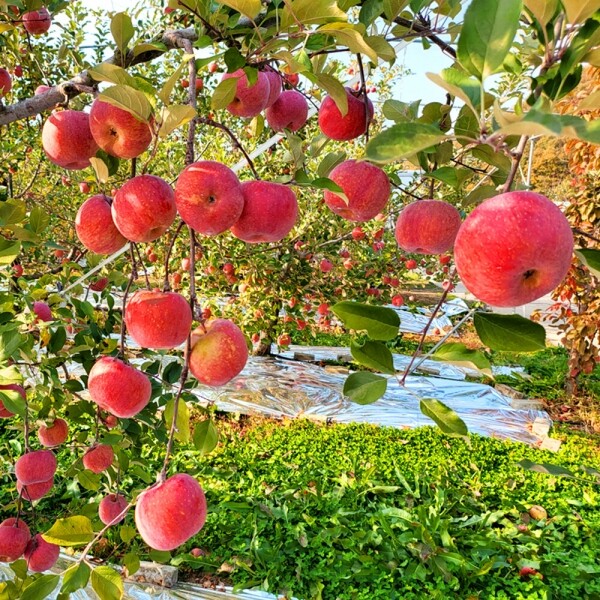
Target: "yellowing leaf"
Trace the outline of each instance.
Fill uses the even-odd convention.
[[[135,85],[135,79],[124,69],[116,65],[109,63],[102,63],[88,70],[88,74],[96,81],[103,81],[118,84],[133,86]]]
[[[108,88],[97,97],[101,100],[110,103],[129,112],[141,121],[148,122],[152,113],[152,107],[148,99],[142,92],[125,85],[116,85]]]
[[[196,115],[196,111],[191,105],[171,105],[162,109],[161,114],[161,125],[158,133],[159,137],[166,137],[177,128],[191,121]]]
[[[188,443],[190,439],[190,421],[189,410],[186,403],[180,399],[177,414],[175,439],[183,443]],[[175,400],[171,399],[166,405],[164,413],[165,420],[168,428],[171,426],[174,412]]]
[[[533,15],[538,22],[544,27],[551,19],[558,8],[559,0],[524,0],[524,5]]]
[[[253,19],[260,13],[261,7],[261,0],[216,0],[220,4],[225,5],[250,18]]]
[[[366,55],[373,63],[377,64],[378,60],[377,53],[372,47],[368,45],[364,38],[364,26],[353,25],[346,23],[331,23],[325,25],[318,29],[318,33],[325,33],[334,37],[339,44],[347,46],[352,53],[360,53]]]
[[[109,171],[108,167],[104,161],[100,158],[92,157],[90,159],[90,163],[95,172],[98,183],[106,183],[109,178]]]
[[[595,110],[600,109],[600,91],[596,91],[591,94],[580,103],[578,107],[579,109],[590,110]]]
[[[583,23],[588,18],[592,16],[595,12],[600,11],[600,0],[561,0],[566,12],[568,21],[570,24]]]
[[[324,74],[319,74],[315,76],[308,74],[305,75],[311,79],[311,80],[326,91],[332,97],[343,117],[348,113],[348,99],[346,91],[344,87],[335,77]]]
[[[284,29],[292,25],[299,23],[305,26],[336,21],[347,21],[347,14],[339,8],[336,0],[294,0],[286,3],[281,15],[281,27]]]

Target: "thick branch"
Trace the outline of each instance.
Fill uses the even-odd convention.
[[[442,51],[452,58],[456,60],[456,52],[454,48],[439,37],[427,26],[416,21],[412,21],[401,17],[396,17],[393,21],[397,24],[407,28],[414,32],[415,36],[424,37],[443,50]]]

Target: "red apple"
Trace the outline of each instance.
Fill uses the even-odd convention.
[[[46,322],[52,321],[53,319],[52,313],[50,308],[48,304],[44,302],[40,301],[35,301],[33,307],[33,312],[37,318],[36,320],[40,320]]]
[[[90,166],[90,158],[94,156],[98,150],[98,146],[91,133],[89,116],[86,112],[71,110],[65,110],[53,113],[45,122],[42,131],[42,144],[45,152],[50,161],[61,167],[72,170],[79,170]]]
[[[99,194],[89,198],[80,207],[76,216],[75,225],[77,235],[82,244],[89,250],[98,254],[111,254],[119,250],[127,243],[127,239],[119,232],[113,220],[111,209],[112,199],[104,194]]]
[[[418,200],[405,206],[400,213],[396,222],[395,235],[398,245],[407,252],[419,254],[441,254],[448,251],[453,247],[456,236],[461,224],[460,214],[454,206],[446,202],[437,200]]]
[[[18,480],[24,485],[29,485],[48,481],[53,478],[57,468],[57,461],[52,451],[48,450],[36,450],[23,455],[15,462],[15,474]]]
[[[12,80],[10,75],[8,71],[4,68],[0,68],[0,99],[7,95],[10,91],[12,87]]]
[[[175,292],[163,292],[159,290],[137,290],[127,304],[125,312],[125,322],[129,333],[138,344],[144,348],[167,349],[177,347],[187,339],[192,323],[192,314],[189,304],[183,296]]]
[[[106,102],[97,99],[93,102],[90,112],[90,126],[91,132],[96,142],[102,150],[113,156],[124,159],[132,159],[143,153],[148,147],[152,140],[152,132],[148,123],[137,119],[132,113]]]
[[[17,521],[14,517],[0,523],[0,562],[13,562],[22,556],[30,539],[30,534],[29,529],[25,523],[21,520]]]
[[[14,68],[14,76],[18,78],[22,77],[23,75],[23,69],[21,65],[16,65]]]
[[[328,314],[330,309],[329,310],[329,305],[326,303],[321,303],[317,309],[317,313],[323,316]]]
[[[318,121],[321,131],[330,138],[339,141],[346,141],[354,139],[365,133],[367,129],[367,114],[365,106],[364,96],[355,94],[350,88],[346,88],[346,93],[348,101],[348,112],[343,116],[332,97],[328,95],[323,101],[319,110]],[[373,117],[373,106],[370,100],[368,100],[368,105],[369,123]]]
[[[271,67],[267,67],[264,72],[269,82],[269,94],[265,108],[267,109],[271,107],[278,99],[282,93],[282,80],[278,72]]]
[[[277,339],[277,345],[283,347],[289,346],[290,345],[292,341],[291,337],[288,333],[284,333],[280,335],[279,335]]]
[[[37,572],[42,572],[51,569],[57,561],[60,553],[60,546],[47,542],[43,539],[42,534],[38,533],[30,540],[24,552],[24,557],[27,562],[27,566],[30,571]]]
[[[80,182],[79,185],[80,192],[84,194],[88,194],[90,190],[90,186],[89,183],[85,182]]]
[[[351,234],[352,238],[356,241],[359,241],[365,239],[366,235],[366,234],[362,228],[363,227],[356,227],[352,230]]]
[[[130,418],[142,410],[149,402],[151,395],[151,384],[147,376],[135,368],[116,358],[105,356],[96,361],[89,374],[88,381],[88,388],[91,399],[101,408],[120,418]]]
[[[57,446],[65,442],[68,437],[68,430],[69,430],[67,422],[61,418],[56,418],[51,425],[42,425],[38,430],[38,437],[40,442],[43,446],[50,447]]]
[[[120,494],[110,494],[101,499],[99,506],[99,516],[101,521],[106,525],[114,525],[124,520],[126,515],[124,511],[127,507],[128,503],[124,496]]]
[[[135,520],[139,533],[146,544],[156,550],[169,551],[179,546],[199,532],[205,523],[207,509],[205,495],[199,483],[193,478],[186,474],[177,474],[162,482],[147,489],[139,495],[135,509]]]
[[[242,183],[242,190],[244,198],[244,206],[241,216],[230,229],[234,236],[249,243],[274,242],[282,240],[293,229],[298,213],[297,197],[290,188],[281,184],[262,181],[250,181]]]
[[[408,259],[410,260],[405,261],[405,265],[406,269],[411,270],[417,269],[418,265],[417,261],[413,259]]]
[[[308,103],[305,97],[295,90],[289,90],[281,93],[279,97],[265,113],[266,118],[269,125],[273,130],[278,132],[287,129],[292,131],[296,131],[302,127],[306,122],[308,117]]]
[[[343,162],[334,168],[329,176],[343,191],[347,198],[347,202],[340,196],[328,190],[324,194],[325,202],[332,211],[347,220],[363,222],[372,219],[384,208],[390,196],[391,188],[389,180],[385,172],[378,167],[363,161],[357,161],[352,159]]]
[[[23,25],[27,32],[34,35],[40,35],[45,33],[49,30],[51,23],[51,16],[46,7],[43,7],[38,10],[25,13],[22,18]]]
[[[124,237],[133,242],[150,242],[164,234],[174,221],[177,211],[173,191],[167,182],[157,176],[149,175],[141,175],[131,179],[118,190],[113,201],[111,208],[113,220],[117,228]]]
[[[327,259],[322,259],[319,265],[320,270],[324,273],[330,272],[333,268],[333,263]]]
[[[17,263],[13,265],[13,272],[14,276],[18,278],[22,276],[24,271],[22,265],[18,263]]]
[[[235,173],[225,165],[214,161],[199,161],[187,167],[179,176],[175,189],[175,200],[177,209],[183,220],[195,230],[205,235],[217,235],[229,229],[238,219],[242,213],[244,202],[241,185]]]
[[[52,477],[46,481],[27,485],[23,485],[18,479],[16,485],[18,493],[27,501],[32,502],[41,498],[47,494],[52,488],[54,484],[54,478]]]
[[[52,89],[52,87],[44,85],[41,85],[37,86],[34,92],[34,95],[40,95]]]
[[[512,307],[529,303],[552,291],[563,279],[571,264],[573,249],[573,235],[569,223],[558,207],[541,194],[525,191],[503,193],[487,200],[472,211],[460,228],[455,243],[455,262],[459,276],[469,291],[480,300],[493,306]]]
[[[404,304],[404,300],[402,296],[400,295],[394,295],[392,298],[392,304],[395,306],[401,306]]]
[[[248,351],[245,338],[241,330],[231,321],[224,319],[214,319],[197,328],[192,332],[191,339],[190,371],[203,385],[218,386],[226,384],[243,370],[248,358]]]
[[[239,69],[232,73],[224,73],[222,80],[228,79],[233,77],[237,78],[237,86],[234,100],[227,106],[227,110],[233,115],[241,117],[250,118],[258,115],[266,106],[269,97],[270,89],[269,80],[267,76],[264,72],[258,72],[257,79],[254,84],[250,86],[246,75],[243,69]]]
[[[107,277],[101,277],[103,278],[99,278],[90,284],[90,289],[93,291],[98,292],[102,292],[107,286],[109,281]]]
[[[213,62],[208,65],[208,69],[209,73],[215,73],[218,69],[218,64],[215,62]]]
[[[87,450],[83,457],[83,466],[95,473],[100,473],[108,469],[112,465],[114,458],[114,452],[112,446],[105,444],[96,444]]]
[[[25,391],[23,387],[17,384],[7,384],[5,385],[0,385],[0,392],[4,390],[10,390],[18,392],[25,401],[26,395]],[[15,415],[5,407],[1,399],[0,400],[0,418],[9,418]]]

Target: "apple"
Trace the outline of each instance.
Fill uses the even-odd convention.
[[[152,140],[152,132],[149,124],[136,118],[133,114],[112,104],[96,99],[91,106],[90,115],[90,127],[92,135],[99,147],[110,155],[118,158],[129,159],[137,157],[147,149]]]
[[[269,94],[265,108],[268,109],[274,105],[274,104],[282,94],[282,81],[281,77],[278,72],[274,69],[268,65],[264,72],[269,82]]]
[[[98,292],[102,292],[107,286],[109,281],[107,277],[101,277],[103,278],[99,278],[91,283],[89,287],[93,291]]]
[[[10,390],[18,392],[25,401],[26,397],[26,393],[23,387],[17,384],[7,384],[5,385],[0,385],[0,392],[4,390]],[[15,415],[5,407],[1,399],[0,400],[0,418],[9,418]]]
[[[265,116],[270,127],[275,131],[279,132],[288,129],[291,131],[296,131],[302,127],[306,122],[308,117],[308,103],[305,97],[300,93],[294,90],[289,90],[281,93],[278,99],[270,107],[266,109]]]
[[[284,333],[280,335],[279,335],[277,339],[277,345],[283,347],[289,346],[290,345],[292,341],[291,337],[288,333]]]
[[[405,261],[405,265],[406,269],[411,270],[417,269],[418,265],[417,261],[413,259],[408,259],[410,260]]]
[[[363,229],[359,226],[354,228],[351,233],[351,237],[356,241],[360,241],[366,238],[366,234]]]
[[[22,20],[25,30],[29,33],[35,35],[40,35],[45,33],[49,30],[51,23],[51,16],[46,7],[42,7],[38,10],[28,12],[23,15]]]
[[[89,373],[88,382],[88,388],[91,399],[102,409],[120,418],[130,418],[140,412],[149,402],[151,395],[151,384],[147,376],[137,369],[116,358],[105,356],[96,361]]]
[[[238,375],[243,369],[247,361],[248,355],[246,340],[242,332],[236,324],[229,320],[223,319],[214,319],[196,328],[191,335],[191,350],[189,362],[190,371],[202,384],[212,386],[222,386]]]
[[[244,202],[241,185],[235,173],[228,167],[221,163],[213,161],[200,161],[187,166],[179,176],[175,188],[175,200],[178,212],[184,221],[196,231],[205,235],[217,235],[229,229],[239,218],[242,213]]]
[[[40,442],[43,446],[50,447],[57,446],[65,442],[68,437],[68,432],[69,430],[67,422],[61,418],[57,418],[50,426],[42,425],[38,430],[38,437]]]
[[[7,95],[10,91],[12,87],[12,80],[10,75],[8,71],[4,68],[0,68],[0,99]]]
[[[26,548],[31,536],[27,525],[22,520],[18,520],[11,518],[0,523],[0,562],[13,562],[22,556]]]
[[[113,220],[111,209],[112,199],[104,194],[98,194],[87,199],[80,207],[76,216],[75,225],[77,235],[82,244],[89,250],[97,254],[111,254],[119,250],[127,243],[127,239],[120,233]]]
[[[46,155],[52,163],[69,170],[79,170],[90,166],[90,158],[94,156],[99,148],[91,133],[89,116],[86,112],[71,110],[66,110],[52,113],[44,124],[42,131],[42,145]]]
[[[129,333],[138,344],[144,348],[161,349],[168,349],[177,347],[187,339],[192,325],[192,314],[190,306],[183,296],[175,292],[163,292],[159,290],[137,290],[127,304],[125,312],[125,322]]]
[[[352,159],[343,162],[335,167],[328,176],[342,189],[347,198],[347,202],[340,196],[328,190],[324,192],[325,203],[335,213],[348,220],[362,222],[372,219],[385,207],[390,196],[391,188],[389,180],[385,172],[378,167],[367,162]]]
[[[173,191],[167,182],[159,177],[151,175],[140,175],[129,180],[118,190],[112,203],[111,210],[114,223],[121,234],[130,241],[137,242],[149,242],[158,238],[167,231],[175,219],[177,212]]]
[[[60,546],[47,542],[43,539],[42,534],[37,533],[34,537],[30,539],[24,552],[24,557],[27,562],[27,566],[30,571],[37,572],[42,572],[51,569],[58,560],[60,552]]]
[[[249,243],[276,242],[287,236],[295,224],[298,213],[297,199],[293,191],[287,186],[276,183],[261,181],[248,181],[241,184],[244,200],[243,212],[237,222],[231,227],[231,231],[235,237]]]
[[[23,274],[24,270],[22,265],[18,263],[17,263],[13,265],[13,273],[16,278],[21,277]]]
[[[321,303],[317,309],[317,313],[320,315],[324,316],[328,314],[330,309],[329,310],[329,305],[326,303]]]
[[[100,473],[108,469],[112,465],[114,458],[114,452],[112,446],[105,444],[96,444],[87,450],[83,457],[83,466],[95,473]]]
[[[15,463],[15,474],[17,478],[22,484],[26,486],[47,481],[53,478],[57,468],[57,461],[52,451],[48,450],[35,450],[27,453],[21,456]]]
[[[288,85],[294,88],[298,85],[299,81],[299,74],[297,73],[288,73],[283,76],[285,80]]]
[[[231,78],[237,78],[237,85],[234,100],[226,107],[229,112],[235,116],[249,118],[257,116],[265,108],[269,98],[270,90],[269,79],[265,72],[258,72],[256,82],[252,85],[249,84],[246,74],[241,68],[232,73],[225,73],[221,79],[224,80]]]
[[[41,85],[37,86],[34,92],[34,95],[40,95],[52,89],[52,87],[44,85]]]
[[[395,235],[398,245],[407,252],[419,254],[441,254],[452,249],[458,231],[461,225],[461,216],[457,209],[451,204],[438,200],[418,200],[405,206],[400,213],[396,222]]]
[[[392,303],[393,305],[398,307],[403,305],[404,304],[404,300],[402,296],[400,295],[394,295],[392,298]]]
[[[367,116],[365,105],[364,96],[355,94],[350,88],[345,88],[348,101],[348,111],[344,117],[332,97],[328,96],[324,99],[319,109],[318,120],[319,126],[322,132],[330,138],[339,141],[346,141],[354,139],[367,132]],[[374,112],[372,103],[369,99],[367,102],[368,108],[369,122],[372,120]]]
[[[90,191],[90,187],[89,183],[85,182],[80,182],[79,185],[80,192],[84,194],[88,194]]]
[[[36,301],[33,305],[33,312],[37,318],[36,320],[40,320],[46,322],[52,321],[53,319],[52,313],[50,308],[48,304],[44,302],[40,301]]]
[[[101,499],[99,506],[99,516],[101,521],[106,525],[114,525],[124,520],[126,515],[124,511],[127,507],[128,503],[124,496],[120,494],[110,494]]]
[[[322,259],[319,265],[320,270],[324,273],[326,273],[330,272],[333,268],[333,263],[327,259]]]
[[[486,200],[472,211],[459,229],[455,244],[455,262],[458,273],[466,288],[480,300],[493,306],[504,307],[519,306],[533,301],[552,291],[563,279],[571,264],[573,249],[573,235],[569,223],[559,208],[547,198],[537,193],[526,191],[517,191],[502,194]]]
[[[22,77],[23,75],[23,69],[21,65],[16,65],[14,68],[14,76],[18,78]]]
[[[215,73],[218,69],[218,63],[214,62],[212,62],[208,65],[208,69],[209,73]]]
[[[139,533],[146,544],[152,548],[163,551],[169,551],[181,545],[200,531],[206,520],[207,507],[204,493],[198,481],[186,474],[177,474],[162,482],[147,489],[139,495],[135,509],[135,520]]]

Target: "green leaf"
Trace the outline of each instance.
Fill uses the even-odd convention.
[[[461,189],[466,181],[473,177],[473,171],[466,169],[461,169],[456,167],[444,166],[446,167],[441,167],[427,174],[427,176],[436,179],[457,190]]]
[[[522,8],[522,0],[472,0],[466,11],[457,49],[457,57],[460,64],[469,72],[481,80],[496,72],[502,65],[516,35]]]
[[[87,469],[84,469],[77,474],[77,479],[79,483],[84,489],[92,491],[97,491],[100,489],[101,481],[101,476]]]
[[[183,61],[181,65],[172,73],[160,91],[159,90],[158,96],[164,105],[169,105],[169,99],[173,89],[180,79],[183,71],[185,69],[188,67],[187,61]]]
[[[176,129],[184,125],[193,119],[197,113],[195,109],[189,105],[172,105],[163,107],[160,116],[161,125],[158,134],[162,138],[166,137]]]
[[[386,40],[384,36],[378,35],[376,36],[366,36],[365,39],[366,43],[374,50],[379,58],[392,64],[396,61],[396,53],[392,45]]]
[[[400,13],[409,3],[409,0],[384,0],[383,5],[383,10],[386,17],[389,21],[393,21]],[[416,10],[413,10],[415,13],[419,11],[418,7]]]
[[[470,349],[461,343],[445,343],[431,357],[433,359],[446,362],[460,366],[463,366],[484,372],[491,377],[492,376],[491,365],[488,359],[480,350]]]
[[[131,52],[133,57],[137,57],[143,54],[150,54],[153,56],[161,54],[168,50],[167,46],[161,42],[155,42],[151,43],[143,43],[137,44],[132,48]]]
[[[382,108],[382,111],[386,119],[387,119],[397,122],[417,121],[419,105],[421,101],[419,100],[409,103],[402,102],[398,100],[391,99],[385,101]]]
[[[426,73],[426,76],[432,81],[447,91],[452,95],[464,101],[473,114],[477,115],[482,101],[481,94],[481,85],[477,80],[461,70],[452,67],[442,70],[440,74],[430,73]],[[492,97],[486,93],[484,99],[486,107],[492,105]]]
[[[561,0],[566,12],[568,21],[571,24],[583,23],[588,18],[592,16],[596,12],[600,10],[600,6],[597,0]]]
[[[253,20],[260,12],[261,8],[261,0],[216,0],[218,4],[222,4],[234,9],[241,14]]]
[[[425,398],[420,400],[420,408],[422,413],[434,421],[443,433],[453,436],[465,437],[468,436],[468,428],[464,422],[453,410],[443,403],[438,400],[430,398]]]
[[[0,362],[4,362],[14,354],[24,342],[24,337],[16,330],[9,330],[1,332],[0,336]]]
[[[544,27],[548,24],[558,9],[559,4],[559,0],[524,0],[524,5],[532,14],[539,23]]]
[[[341,151],[342,152],[332,152],[327,154],[323,159],[319,165],[317,169],[317,173],[320,178],[324,178],[328,177],[329,173],[338,165],[346,159],[347,155],[345,152]]]
[[[152,549],[149,553],[150,559],[156,562],[163,564],[168,563],[171,559],[171,553],[168,551],[161,551]]]
[[[94,535],[91,521],[86,517],[78,515],[71,517],[58,519],[46,533],[42,536],[45,541],[61,546],[76,546],[88,543],[93,539]]]
[[[26,213],[26,207],[25,203],[12,199],[10,199],[0,203],[0,227],[5,227],[19,223],[20,223],[25,219]]]
[[[338,44],[347,46],[351,52],[358,54],[364,54],[375,64],[379,63],[376,51],[365,41],[365,28],[361,25],[353,25],[349,23],[329,23],[318,29],[319,33],[325,33],[335,38]]]
[[[152,106],[144,93],[129,86],[119,84],[110,87],[103,91],[98,97],[99,100],[107,102],[124,110],[130,113],[140,121],[148,123],[152,113]]]
[[[400,324],[400,319],[396,311],[392,309],[349,301],[343,301],[334,305],[331,310],[344,324],[348,328],[356,330],[366,330],[368,334],[372,339],[379,340],[392,340],[398,335],[398,331]]]
[[[50,216],[47,211],[44,210],[39,207],[34,207],[31,211],[29,217],[29,224],[30,228],[35,234],[39,234],[43,232],[47,227],[50,221]]]
[[[474,316],[474,323],[476,331],[484,345],[494,350],[513,352],[534,352],[545,348],[546,333],[542,326],[518,315],[505,315],[492,313],[476,312]]]
[[[211,100],[211,107],[216,110],[225,108],[234,100],[236,93],[238,78],[236,77],[231,77],[220,82],[214,90]]]
[[[393,362],[393,357],[390,350],[382,343],[377,341],[366,341],[360,344],[353,341],[350,348],[351,353],[356,362],[362,365],[381,372],[389,374],[394,374],[395,370]]]
[[[285,6],[281,12],[281,28],[284,29],[292,26],[296,26],[298,22],[306,26],[335,21],[346,21],[347,17],[346,13],[338,7],[336,0],[294,0],[290,2],[285,2]]]
[[[179,404],[177,414],[175,439],[184,444],[188,443],[190,439],[190,418],[188,406],[182,399],[179,399]],[[164,411],[164,418],[168,428],[170,427],[174,414],[175,400],[173,397],[167,404]]]
[[[19,254],[21,249],[21,242],[8,240],[0,235],[0,266],[4,265],[8,265],[12,263]]]
[[[63,574],[63,584],[60,592],[64,594],[69,594],[85,587],[89,580],[91,568],[84,562],[80,563],[77,563],[67,569]]]
[[[348,111],[348,97],[344,86],[333,76],[321,73],[314,75],[310,73],[305,73],[306,77],[321,88],[325,90],[333,99],[342,116],[346,115]]]
[[[384,10],[384,0],[365,0],[361,7],[359,15],[359,21],[366,27],[372,24],[372,22],[382,14]]]
[[[400,123],[380,133],[367,144],[366,157],[373,162],[387,163],[404,159],[445,140],[446,136],[436,127],[430,124],[420,123]]]
[[[128,43],[133,37],[135,33],[131,19],[128,14],[124,12],[116,13],[111,21],[111,32],[113,37],[120,52],[123,53],[126,51]]]
[[[385,394],[387,387],[387,379],[379,375],[368,372],[357,372],[349,375],[344,384],[343,391],[344,396],[348,397],[353,402],[363,405],[368,405],[378,400]]]
[[[21,600],[44,600],[51,596],[52,593],[59,583],[60,581],[60,575],[47,574],[41,576],[25,588],[20,596]]]
[[[518,462],[517,464],[526,470],[558,476],[562,476],[570,478],[576,478],[573,472],[561,466],[545,463],[535,463],[527,459],[525,459]]]
[[[119,535],[122,541],[126,544],[130,542],[137,534],[137,530],[133,527],[129,525],[124,525],[119,528]]]
[[[93,569],[91,576],[91,583],[94,590],[98,595],[101,600],[120,600],[123,596],[123,582],[119,573],[110,567],[106,566],[101,566]]]
[[[580,260],[590,271],[595,277],[600,278],[600,250],[588,249],[578,249],[574,251],[576,255]]]
[[[64,346],[66,342],[67,338],[66,332],[65,328],[61,326],[57,328],[55,332],[52,335],[48,344],[48,350],[53,353],[58,353]]]
[[[88,75],[97,81],[103,81],[115,84],[127,85],[131,87],[135,87],[135,78],[130,75],[125,69],[116,65],[109,63],[101,63],[89,69],[88,70]]]
[[[208,418],[196,425],[193,435],[193,443],[196,449],[203,455],[208,454],[214,450],[218,443],[218,431],[212,419]]]
[[[123,567],[127,569],[128,576],[132,575],[139,570],[140,564],[140,560],[138,556],[135,552],[129,552],[123,557],[122,562]]]
[[[9,390],[5,389],[5,390],[0,391],[0,399],[6,409],[13,413],[23,417],[26,412],[26,403],[20,393],[14,390]]]

